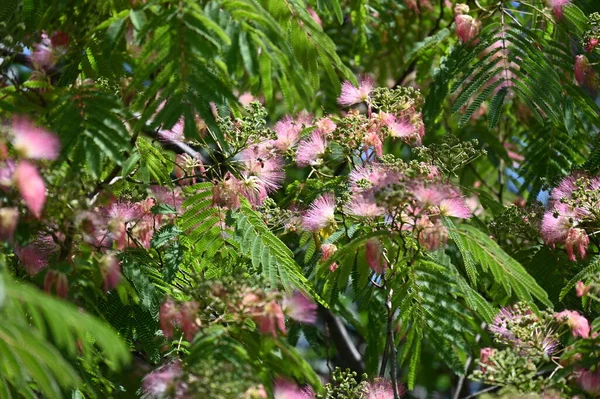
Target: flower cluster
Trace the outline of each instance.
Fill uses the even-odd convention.
[[[589,234],[593,233],[592,229],[598,220],[597,210],[600,203],[600,178],[588,176],[582,173],[574,173],[561,181],[552,191],[548,210],[543,217],[541,227],[541,236],[548,245],[563,244],[570,259],[574,261],[579,257],[584,259],[590,242]]]
[[[481,27],[481,22],[472,17],[468,15],[470,9],[468,5],[459,3],[455,6],[454,11],[455,17],[454,17],[456,28],[456,33],[463,45],[464,44],[471,43],[476,44],[473,40],[478,33]]]

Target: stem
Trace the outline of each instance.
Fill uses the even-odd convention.
[[[393,295],[393,289],[390,289],[387,296],[386,301],[387,314],[388,318],[387,333],[389,345],[389,349],[391,360],[391,377],[394,395],[394,399],[401,399],[398,391],[397,374],[397,352],[394,338],[393,323],[394,317],[394,313],[392,307],[392,303],[391,299]]]

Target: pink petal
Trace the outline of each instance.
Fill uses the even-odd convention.
[[[41,159],[54,160],[58,157],[60,149],[60,142],[56,135],[36,126],[29,120],[23,117],[15,117],[12,122],[12,128],[14,136],[13,143],[16,150],[24,157],[30,159]]]
[[[23,160],[17,167],[15,173],[15,178],[18,189],[29,210],[39,219],[46,200],[46,190],[45,183],[35,166]]]

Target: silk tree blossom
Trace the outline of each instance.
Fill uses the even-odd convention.
[[[314,399],[315,395],[310,388],[303,388],[288,380],[280,378],[275,380],[273,392],[275,399]]]
[[[176,361],[157,369],[145,376],[142,382],[142,391],[146,397],[153,399],[171,398],[176,399],[183,399],[185,396],[185,391],[187,388],[187,384],[178,381],[183,375],[183,370],[179,361]]]
[[[356,193],[347,204],[344,205],[344,210],[349,215],[361,218],[374,219],[385,215],[385,209],[377,204],[374,196],[372,192],[366,192],[364,193]]]
[[[65,273],[55,270],[48,270],[44,278],[44,289],[47,293],[51,294],[53,289],[57,296],[63,298],[67,298],[69,286],[68,279]]]
[[[34,165],[26,161],[21,161],[17,166],[13,177],[16,183],[17,188],[30,212],[37,218],[39,219],[46,201],[46,186],[43,179]]]
[[[23,247],[16,245],[14,251],[27,273],[32,276],[48,266],[49,261],[52,256],[59,251],[60,247],[55,242],[51,236],[47,235],[45,236],[40,236],[25,246]]]
[[[244,195],[248,198],[251,203],[259,206],[269,193],[273,192],[280,188],[285,178],[285,174],[283,170],[284,162],[282,158],[264,153],[259,149],[246,149],[240,155],[243,162],[243,166],[240,172],[240,180]]]
[[[555,318],[560,321],[566,322],[570,329],[574,337],[588,338],[590,333],[590,326],[588,320],[576,311],[565,310],[561,312],[554,315]]]
[[[184,126],[185,126],[183,117],[177,121],[173,127],[169,129],[161,129],[157,134],[159,139],[165,141],[169,142],[176,141],[182,141],[184,138]]]
[[[33,64],[38,70],[48,70],[55,66],[59,58],[66,53],[69,40],[68,35],[62,32],[56,32],[50,38],[45,32],[42,33],[40,42],[33,45],[31,55],[30,57]]]
[[[394,399],[394,394],[393,383],[387,380],[381,378],[377,378],[373,380],[366,383],[365,399]],[[400,384],[397,388],[398,393],[400,397],[404,395],[405,391],[404,387]]]
[[[274,129],[278,138],[273,142],[274,147],[283,153],[287,151],[297,144],[299,137],[300,132],[302,129],[302,125],[293,120],[290,116],[286,116],[275,124]]]
[[[309,231],[317,232],[335,227],[335,202],[333,194],[329,193],[326,193],[315,200],[310,206],[303,216],[303,228]]]
[[[275,337],[278,335],[278,331],[284,334],[287,334],[284,315],[282,308],[276,301],[270,301],[264,305],[261,313],[255,319],[262,334],[269,334]]]
[[[326,261],[329,258],[337,251],[337,246],[333,244],[329,243],[326,243],[321,246],[321,250],[322,254],[321,259],[322,262]],[[336,263],[338,262],[333,262],[330,266],[329,268],[331,272],[334,272],[340,266]]]
[[[284,297],[282,304],[283,313],[294,320],[302,323],[313,324],[317,321],[317,305],[297,290],[292,297]]]
[[[595,78],[595,72],[587,57],[584,55],[577,55],[575,60],[574,69],[574,74],[576,82],[581,86],[593,87]]]
[[[324,135],[319,131],[313,131],[310,137],[300,142],[297,149],[296,156],[296,164],[301,167],[310,166],[316,166],[322,163],[322,158],[326,152],[328,143]]]
[[[332,133],[336,130],[337,126],[329,117],[324,117],[326,118],[322,118],[315,122],[315,125],[320,133],[325,136]]]
[[[479,32],[481,25],[481,23],[473,18],[467,14],[469,11],[469,7],[465,4],[457,4],[454,9],[455,14],[455,18],[456,32],[462,44],[466,44],[472,41]]]
[[[440,201],[439,210],[441,215],[465,219],[471,218],[472,214],[471,210],[462,198],[452,198],[448,199],[444,199]]]
[[[46,130],[36,126],[28,119],[20,116],[15,116],[12,122],[12,131],[13,137],[12,142],[15,149],[23,158],[32,159],[40,159],[53,160],[57,159],[60,151],[60,143],[58,137],[54,134]]]
[[[585,258],[588,245],[590,241],[588,236],[585,230],[580,228],[571,228],[568,232],[565,241],[565,248],[567,252],[568,256],[571,261],[576,261],[576,254],[578,254],[582,260]]]
[[[242,183],[229,172],[228,171],[223,179],[214,183],[212,190],[212,205],[229,209],[237,209],[240,205],[240,196],[242,192]]]
[[[350,81],[346,81],[342,84],[341,93],[338,99],[338,103],[343,106],[349,106],[363,102],[367,101],[371,93],[374,88],[374,81],[367,75],[360,77],[358,87],[354,86]]]
[[[382,244],[380,240],[376,238],[372,238],[367,241],[365,245],[365,255],[367,263],[374,272],[378,274],[383,274],[387,268],[387,263],[384,258],[383,253],[383,248]]]
[[[439,218],[437,218],[432,221],[427,215],[422,215],[417,222],[417,228],[419,244],[428,251],[432,251],[437,249],[446,244],[448,237],[448,231]]]
[[[600,394],[600,369],[596,369],[595,371],[587,370],[582,370],[578,372],[577,381],[578,385],[587,393],[593,397],[598,397]]]
[[[577,297],[583,297],[587,295],[591,288],[591,286],[590,285],[586,285],[582,282],[584,281],[578,281],[576,287],[576,293]]]
[[[554,14],[557,20],[558,20],[562,19],[564,12],[563,8],[571,3],[572,0],[547,0],[547,3],[549,7],[551,7]]]
[[[121,278],[121,267],[120,263],[118,259],[115,255],[111,253],[106,253],[102,258],[99,263],[102,276],[104,280],[104,290],[109,291],[116,288]]]

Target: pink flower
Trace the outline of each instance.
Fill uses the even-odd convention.
[[[63,55],[66,51],[65,44],[65,40],[56,34],[50,39],[46,33],[42,33],[40,42],[32,46],[32,50],[30,58],[35,67],[40,70],[50,70],[57,62],[59,57]],[[68,36],[66,42],[68,44]]]
[[[584,281],[578,281],[576,287],[576,294],[578,297],[582,297],[586,295],[590,291],[591,287],[592,286],[587,285],[587,286],[582,282]]]
[[[594,51],[594,49],[598,46],[599,42],[599,39],[594,37],[591,37],[586,44],[585,48],[586,52],[590,53]]]
[[[546,0],[548,1],[548,5],[553,9],[553,12],[557,20],[561,19],[563,15],[563,7],[570,4],[572,0]]]
[[[487,366],[489,363],[489,358],[494,354],[495,350],[494,348],[489,347],[485,347],[480,350],[480,361],[482,372],[484,373],[486,372]]]
[[[66,274],[55,270],[49,270],[46,274],[44,278],[44,289],[47,293],[51,294],[53,286],[55,288],[55,292],[58,297],[64,298],[68,298],[68,291],[69,285],[68,280]]]
[[[154,399],[159,399],[167,397],[172,398],[183,398],[187,384],[177,383],[177,380],[182,377],[183,373],[180,362],[176,360],[176,362],[166,365],[156,370],[145,376],[142,382],[142,392],[148,397]]]
[[[51,256],[59,250],[59,246],[56,244],[51,236],[40,236],[28,244],[24,247],[21,247],[15,244],[15,254],[16,254],[27,273],[32,276],[36,274],[43,269],[47,267]]]
[[[34,125],[29,119],[22,117],[14,117],[12,122],[13,144],[15,148],[24,158],[33,159],[41,159],[54,160],[58,157],[60,149],[60,142],[56,135]]]
[[[277,140],[273,144],[275,148],[282,152],[285,152],[292,147],[298,142],[300,132],[302,129],[302,125],[297,123],[290,117],[286,116],[275,124],[274,129],[277,135]]]
[[[14,178],[18,189],[25,203],[34,216],[39,219],[46,200],[46,188],[45,183],[35,166],[25,161],[23,161],[18,164],[14,174]]]
[[[0,208],[0,240],[7,241],[12,241],[15,230],[17,226],[19,217],[19,213],[17,208],[12,208],[6,207],[4,208]]]
[[[322,256],[320,260],[325,261],[334,254],[337,250],[337,246],[333,244],[328,243],[321,245]]]
[[[369,191],[364,193],[358,193],[352,196],[352,199],[344,207],[346,213],[353,216],[373,219],[385,215],[385,209],[377,205],[373,192]]]
[[[111,254],[107,254],[100,260],[100,271],[104,280],[104,290],[109,291],[115,288],[118,284],[120,280],[121,276],[121,266],[119,261],[115,255]]]
[[[320,18],[313,8],[309,7],[307,7],[307,10],[310,15],[316,23],[320,26],[322,26],[322,22]]]
[[[274,384],[274,399],[314,399],[314,394],[310,388],[302,388],[298,386],[292,382],[284,379],[278,378]]]
[[[278,156],[263,155],[265,158],[259,157],[260,153],[255,153],[251,148],[242,152],[241,156],[243,160],[243,169],[240,173],[241,177],[240,183],[244,194],[253,205],[260,205],[269,193],[277,190],[281,185],[285,178],[285,174],[283,170],[284,163],[282,158]]]
[[[576,261],[576,256],[575,252],[576,249],[581,259],[585,258],[586,252],[588,246],[590,241],[588,236],[584,229],[578,228],[570,228],[567,234],[565,241],[565,248],[569,257],[570,261]]]
[[[3,190],[12,187],[14,180],[14,172],[16,168],[16,163],[12,160],[8,159],[0,169],[0,186]]]
[[[383,143],[377,132],[373,131],[371,131],[365,135],[364,141],[365,147],[373,147],[374,151],[378,158],[383,156]],[[366,148],[365,151],[366,153]]]
[[[213,185],[212,192],[212,205],[232,209],[237,209],[240,205],[240,197],[242,189],[241,182],[228,171],[223,180],[217,182]]]
[[[343,106],[349,106],[366,101],[369,97],[374,86],[374,82],[369,76],[365,75],[360,78],[358,87],[353,86],[351,82],[346,81],[342,84],[341,93],[338,99],[338,103]]]
[[[198,176],[205,175],[205,169],[199,154],[195,157],[193,157],[186,153],[187,154],[178,154],[175,158],[174,172],[177,179],[181,179],[177,182],[182,185],[187,185],[196,183]]]
[[[296,156],[296,162],[298,166],[303,167],[311,165],[312,166],[318,165],[322,162],[322,158],[325,154],[328,145],[324,136],[318,131],[314,131],[308,139],[302,141],[298,146]]]
[[[293,319],[299,322],[310,324],[314,324],[317,319],[317,305],[297,290],[292,297],[285,297],[282,304],[284,314]]]
[[[575,61],[574,68],[574,72],[575,78],[577,82],[580,86],[587,86],[591,81],[594,71],[592,67],[589,62],[588,58],[584,55],[577,55]]]
[[[365,399],[394,399],[394,392],[392,382],[379,378],[377,378],[372,381],[366,383],[366,395]],[[397,389],[399,396],[403,396],[405,392],[404,386],[399,385]]]
[[[455,16],[456,33],[463,45],[472,41],[476,37],[479,32],[480,27],[481,23],[470,16],[465,14],[460,14]]]
[[[387,269],[387,265],[384,259],[383,254],[383,247],[380,240],[376,238],[372,238],[374,239],[369,239],[366,243],[365,254],[367,263],[372,270],[378,274],[382,274]]]
[[[547,244],[554,244],[563,241],[573,226],[573,222],[574,212],[565,204],[558,204],[554,211],[549,211],[544,214],[541,226],[541,236]]]
[[[167,142],[172,141],[182,141],[184,138],[184,119],[182,118],[177,122],[176,122],[171,129],[161,129],[157,134],[159,139]]]
[[[196,321],[198,314],[199,306],[198,302],[194,301],[184,302],[181,306],[181,328],[183,332],[185,337],[187,341],[192,341],[199,329],[199,327]]]
[[[446,228],[439,219],[436,219],[434,224],[425,214],[417,222],[417,227],[419,231],[418,236],[420,245],[427,250],[432,251],[447,243],[448,236],[448,232]]]
[[[259,331],[263,334],[270,334],[274,337],[276,337],[278,332],[279,331],[286,335],[287,331],[285,325],[284,315],[283,311],[281,307],[278,303],[271,301],[264,306],[263,313],[257,317],[257,323],[259,327]]]
[[[589,338],[590,328],[588,320],[576,311],[565,310],[561,312],[554,315],[554,317],[560,321],[567,321],[568,326],[569,326],[574,337]]]
[[[335,201],[333,195],[330,193],[326,193],[314,201],[306,212],[303,217],[303,226],[306,230],[315,232],[335,226]]]
[[[597,397],[600,393],[600,369],[595,370],[597,371],[584,370],[580,372],[577,381],[579,385],[582,389],[593,397]]]
[[[329,117],[325,117],[318,120],[315,124],[318,130],[321,134],[326,136],[327,135],[333,133],[337,127],[337,126]]]
[[[467,219],[471,217],[472,213],[470,209],[466,204],[462,198],[452,198],[448,199],[444,199],[440,201],[439,209],[441,215],[446,216],[456,217],[458,218]]]
[[[170,339],[173,337],[174,328],[181,325],[182,319],[181,311],[177,305],[173,300],[169,298],[162,304],[159,310],[159,322],[161,329],[166,337]]]

